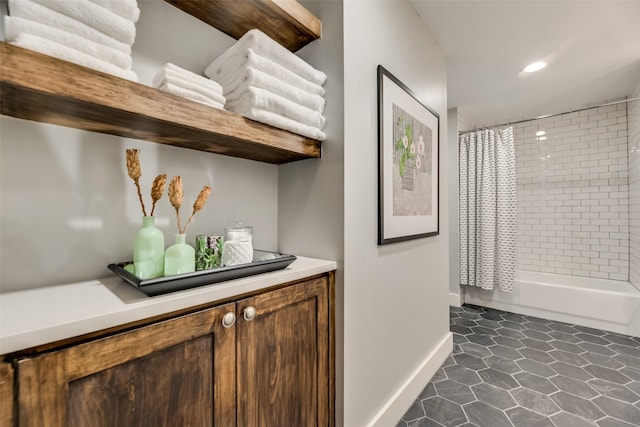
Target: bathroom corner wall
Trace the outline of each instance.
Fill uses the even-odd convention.
[[[630,258],[629,281],[637,287],[640,287],[640,100],[627,102],[628,128],[629,168],[629,202]],[[640,81],[636,89],[630,98],[636,98],[640,97]]]
[[[627,150],[627,104],[621,103],[514,125],[518,200],[518,269],[626,281],[629,276],[629,208]],[[536,137],[536,131],[545,131],[546,141]]]

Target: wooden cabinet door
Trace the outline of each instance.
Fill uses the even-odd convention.
[[[256,427],[329,426],[329,322],[328,281],[326,277],[322,277],[242,300],[237,302],[237,377],[238,425]],[[252,318],[252,306],[256,316]]]
[[[12,365],[8,363],[2,362],[0,364],[0,427],[13,427],[14,423],[14,409],[13,405],[14,381],[14,373]]]
[[[20,426],[49,427],[115,427],[236,426],[235,405],[235,327],[223,328],[222,317],[229,312],[235,312],[235,304],[231,303],[222,306],[201,311],[35,357],[19,360],[17,369],[19,386],[18,397]]]

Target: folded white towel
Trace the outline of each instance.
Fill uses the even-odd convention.
[[[296,103],[323,114],[325,103],[325,99],[321,96],[307,92],[284,82],[263,72],[252,67],[248,67],[239,72],[244,75],[245,79],[240,85],[234,88],[227,86],[225,89],[227,98],[232,99],[236,99],[244,93],[248,87],[252,86],[266,90],[279,95]]]
[[[124,18],[134,23],[138,21],[140,15],[140,11],[137,4],[137,0],[89,0],[92,2],[106,8]]]
[[[77,50],[99,59],[110,63],[126,70],[130,70],[132,65],[132,60],[131,56],[112,48],[92,41],[63,30],[26,19],[13,16],[5,16],[5,37],[6,41],[10,42],[16,39],[20,33],[24,33],[38,36]]]
[[[180,78],[191,81],[198,84],[206,87],[220,94],[223,94],[223,89],[221,85],[217,82],[206,77],[180,67],[174,64],[170,63],[165,63],[162,68],[172,74],[179,75]]]
[[[246,50],[250,49],[259,54],[276,62],[300,76],[319,85],[323,85],[326,80],[326,75],[320,71],[315,69],[303,60],[275,41],[258,29],[252,29],[246,33],[233,45],[211,64],[211,74],[225,74],[225,67],[232,66],[233,58],[244,58]]]
[[[303,136],[322,141],[326,139],[325,134],[320,129],[305,125],[296,121],[269,111],[258,108],[244,106],[246,107],[227,108],[227,110],[259,122],[270,125],[277,128],[284,129]]]
[[[269,111],[291,119],[306,125],[320,129],[322,129],[326,121],[324,117],[319,113],[301,105],[293,102],[281,96],[262,89],[250,86],[239,98],[233,99],[227,98],[226,108],[247,107],[254,107]]]
[[[259,70],[286,83],[309,93],[321,96],[325,94],[323,87],[299,76],[277,63],[269,59],[256,54],[252,49],[246,49],[246,56],[243,61],[234,61],[234,67],[228,67],[225,73],[220,74],[213,72],[214,68],[210,66],[205,69],[205,74],[211,79],[220,83],[226,92],[231,91],[241,85],[247,79],[242,71],[249,67]]]
[[[21,47],[32,50],[70,62],[122,78],[137,82],[137,76],[135,72],[121,68],[102,60],[96,58],[74,49],[44,38],[29,34],[21,33],[10,43]]]
[[[11,16],[27,19],[52,27],[63,29],[78,36],[115,49],[127,55],[131,55],[131,45],[119,41],[83,23],[29,0],[9,0],[9,11]]]
[[[98,30],[124,43],[132,45],[135,39],[136,30],[135,25],[132,21],[127,20],[105,8],[87,0],[32,0],[44,6],[56,11]]]
[[[165,73],[164,77],[159,79],[153,78],[153,87],[160,89],[164,87],[174,87],[190,91],[199,94],[206,98],[219,104],[224,105],[226,101],[224,96],[205,87],[181,78],[167,75]],[[155,77],[158,77],[157,73]]]
[[[184,98],[189,99],[194,101],[212,106],[219,109],[223,109],[224,105],[220,103],[215,100],[193,91],[174,85],[170,83],[165,83],[158,87],[159,90]]]
[[[225,97],[220,93],[212,90],[199,84],[181,78],[180,75],[176,76],[172,70],[161,69],[156,75],[153,80],[153,87],[160,88],[164,85],[171,85],[197,93],[222,105],[224,105],[226,101]]]

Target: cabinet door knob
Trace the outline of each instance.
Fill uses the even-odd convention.
[[[235,323],[236,319],[235,313],[231,312],[227,312],[223,317],[222,322],[223,327],[228,328],[232,327]]]
[[[250,321],[254,319],[256,315],[256,309],[252,306],[248,306],[250,307],[246,307],[243,312],[243,316],[246,321]]]

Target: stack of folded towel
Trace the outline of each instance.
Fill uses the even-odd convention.
[[[126,79],[134,81],[138,81],[136,73],[132,71],[131,47],[134,41],[136,33],[135,24],[139,18],[140,12],[136,0],[9,0],[9,16],[5,16],[5,38],[9,43]]]
[[[252,29],[205,69],[205,73],[209,78],[221,84],[227,101],[225,108],[230,111],[260,122],[318,140],[325,140],[325,135],[322,131],[325,121],[323,114],[325,103],[323,86],[327,76],[322,73],[257,29]]]
[[[153,80],[153,87],[157,88],[163,91],[185,98],[212,106],[216,108],[223,109],[226,102],[221,85],[203,76],[201,76],[170,63],[167,63],[158,71]]]

